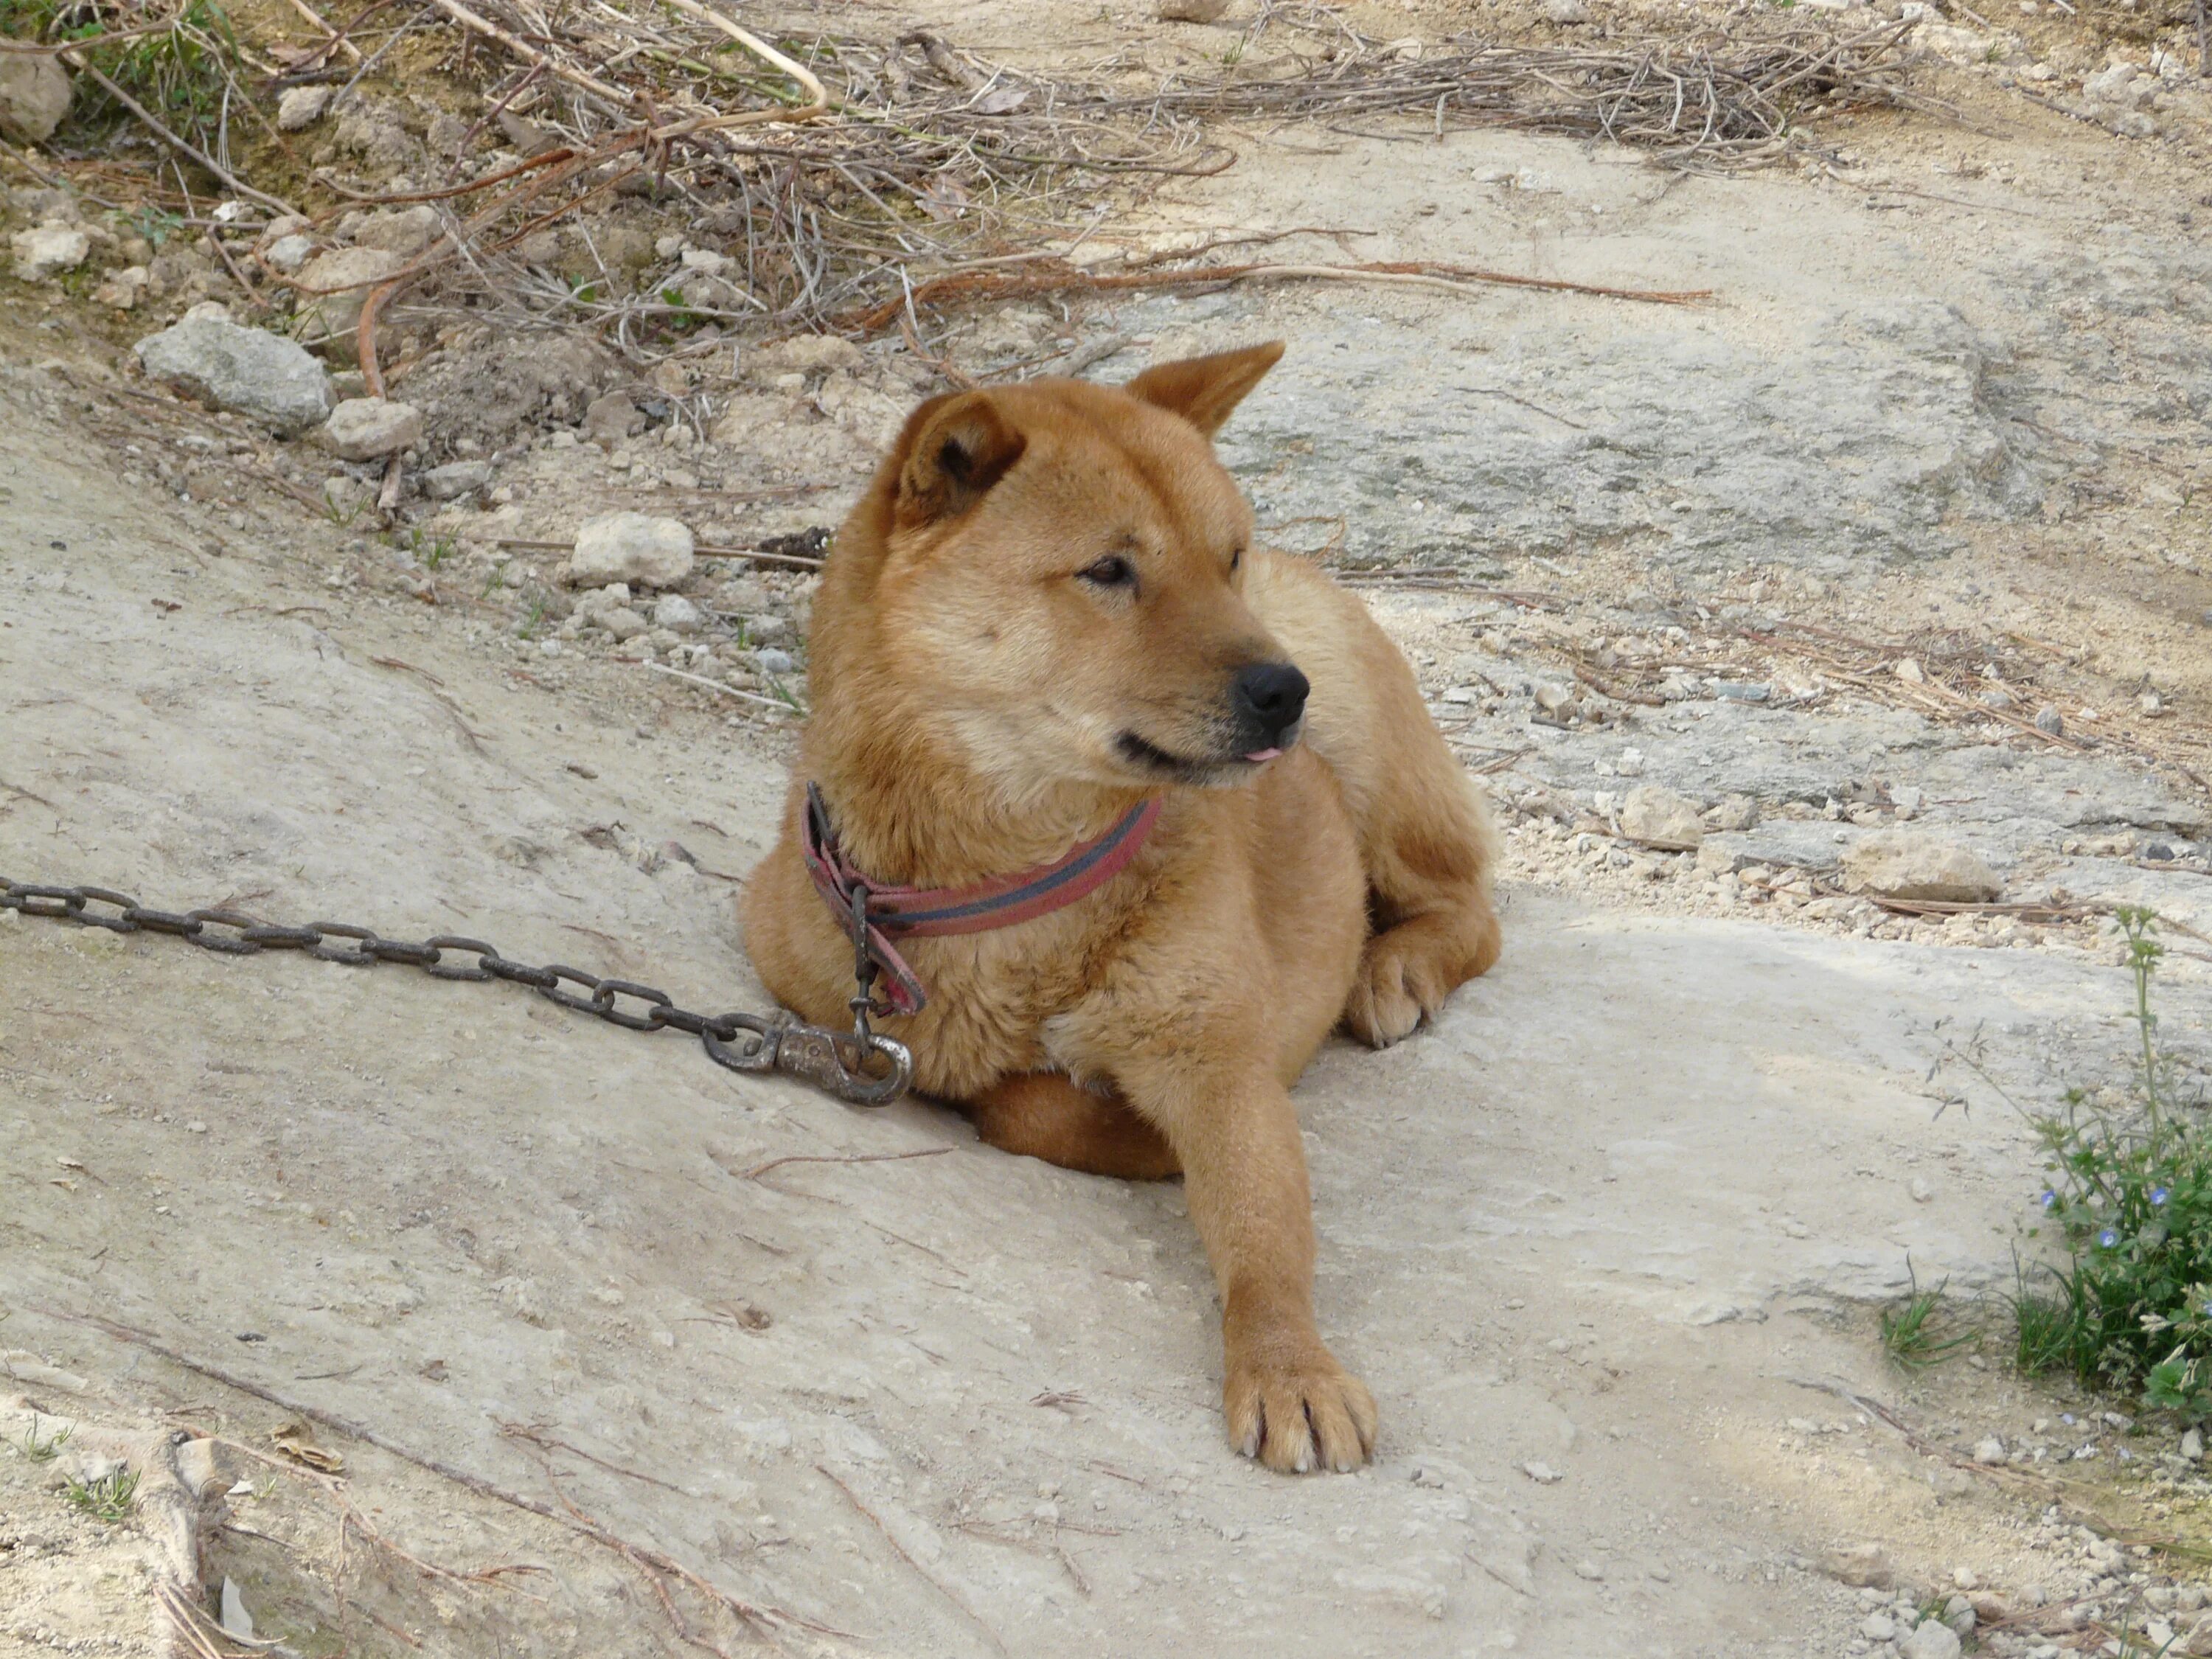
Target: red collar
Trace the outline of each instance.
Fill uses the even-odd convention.
[[[1133,808],[1102,836],[1078,845],[1054,862],[958,888],[921,888],[874,884],[845,860],[818,787],[809,783],[803,848],[807,868],[817,887],[848,929],[865,928],[866,955],[883,973],[890,1012],[907,1016],[919,1012],[927,1000],[921,983],[892,943],[896,938],[969,933],[1010,927],[1066,907],[1093,891],[1125,868],[1144,844],[1161,811],[1161,797],[1151,797]]]

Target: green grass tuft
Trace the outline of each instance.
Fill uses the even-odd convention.
[[[119,1468],[88,1482],[69,1479],[64,1480],[64,1495],[71,1504],[87,1515],[110,1524],[118,1523],[127,1517],[134,1505],[140,1479],[139,1472]]]
[[[1973,1329],[1944,1330],[1948,1317],[1943,1314],[1943,1297],[1948,1279],[1927,1291],[1919,1287],[1908,1263],[1908,1273],[1911,1277],[1911,1291],[1898,1304],[1880,1315],[1880,1332],[1883,1348],[1894,1364],[1907,1371],[1923,1370],[1942,1362],[1976,1340],[1979,1333]]]
[[[73,1425],[65,1424],[51,1436],[42,1438],[39,1435],[34,1423],[18,1446],[24,1458],[35,1464],[52,1460],[66,1444],[73,1433]]]

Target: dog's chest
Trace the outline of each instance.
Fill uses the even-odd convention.
[[[1044,921],[1018,929],[1029,938],[988,934],[914,942],[906,953],[927,988],[929,1004],[905,1036],[915,1053],[917,1084],[927,1091],[957,1097],[974,1093],[1011,1073],[1056,1068],[1047,1042],[1047,1024],[1086,997],[1096,966],[1076,938],[1054,939],[1051,935],[1070,932]]]

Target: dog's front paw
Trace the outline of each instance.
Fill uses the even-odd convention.
[[[1431,953],[1428,940],[1409,936],[1409,930],[1401,927],[1377,935],[1368,942],[1344,1013],[1346,1024],[1358,1038],[1375,1048],[1387,1048],[1411,1034],[1425,1014],[1433,1012],[1449,988],[1441,987],[1429,959]]]
[[[1367,1462],[1374,1443],[1378,1418],[1373,1398],[1364,1385],[1343,1369],[1316,1335],[1287,1339],[1278,1334],[1233,1346],[1227,1358],[1224,1402],[1231,1440],[1239,1451],[1284,1473],[1309,1473],[1319,1468],[1347,1473]]]

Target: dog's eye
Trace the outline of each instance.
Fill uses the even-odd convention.
[[[1095,586],[1108,588],[1134,587],[1137,578],[1135,568],[1127,558],[1115,555],[1103,557],[1077,573],[1079,578]]]
[[[1240,568],[1244,549],[1241,546],[1233,550],[1230,564],[1230,571],[1234,574]]]

